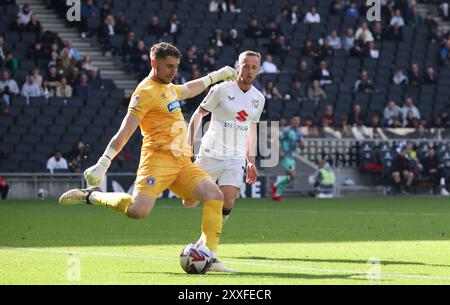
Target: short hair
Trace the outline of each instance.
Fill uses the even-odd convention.
[[[154,44],[150,51],[150,58],[153,59],[162,59],[171,56],[178,58],[182,57],[181,56],[181,52],[173,44],[165,42]]]
[[[246,56],[253,56],[258,57],[259,61],[261,61],[261,54],[259,52],[253,51],[247,50],[249,51],[246,51],[242,52],[239,56],[239,60],[240,62],[242,57],[243,58]]]

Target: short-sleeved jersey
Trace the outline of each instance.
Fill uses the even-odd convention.
[[[186,156],[191,156],[191,149],[186,145],[187,133],[187,128],[186,123],[182,114],[180,101],[181,91],[181,87],[173,84],[165,84],[159,83],[147,77],[138,85],[130,100],[128,111],[141,119],[140,126],[141,132],[143,139],[142,153],[152,153],[158,150],[163,150],[170,151],[175,155],[183,154]]]
[[[263,94],[253,87],[246,92],[242,91],[235,80],[232,82],[224,82],[211,88],[208,94],[200,106],[204,109],[212,113],[209,129],[203,137],[200,149],[199,156],[220,159],[240,159],[246,157],[247,149],[247,144],[250,124],[259,122],[264,107],[265,101]]]
[[[285,153],[285,156],[289,157],[292,156],[293,151],[297,148],[297,146],[298,142],[302,140],[302,135],[299,127],[295,130],[290,127],[292,126],[287,126],[281,132],[279,137],[280,141],[280,145],[281,151]]]

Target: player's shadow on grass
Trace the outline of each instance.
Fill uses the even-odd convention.
[[[235,274],[219,273],[207,273],[201,276],[214,277],[218,277],[222,278],[226,277],[230,277],[238,279],[243,279],[247,277],[254,279],[254,277],[262,278],[267,277],[283,279],[293,279],[316,280],[354,280],[368,282],[367,276],[363,274],[327,274],[319,275],[315,274],[297,273],[256,272],[240,272]],[[157,275],[174,276],[187,276],[191,278],[195,278],[201,275],[187,275],[182,273],[170,272],[124,272],[127,274]],[[386,282],[390,280],[381,279],[372,283],[381,282]]]
[[[248,257],[225,257],[223,258],[232,259],[236,259],[249,260],[256,261],[254,260],[273,261],[298,262],[305,262],[328,263],[337,263],[358,264],[368,264],[367,260],[359,260],[337,259],[321,259],[299,258],[272,258],[252,256]],[[380,260],[381,265],[412,265],[421,266],[444,267],[450,267],[450,265],[446,265],[428,264],[420,262],[395,261],[394,261]]]

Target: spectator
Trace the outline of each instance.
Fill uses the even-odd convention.
[[[225,43],[227,45],[235,47],[235,48],[239,48],[241,44],[241,40],[239,36],[238,35],[238,31],[235,29],[231,29],[228,37],[226,38]]]
[[[442,17],[446,20],[450,19],[449,18],[449,3],[450,1],[446,0],[441,0],[443,1],[439,1],[440,3],[439,7],[441,11]]]
[[[42,84],[41,89],[41,96],[45,97],[47,99],[55,96],[56,88],[57,87],[51,87],[49,82],[48,79],[45,79]],[[60,84],[58,81],[57,86],[61,85]]]
[[[91,71],[89,78],[89,82],[95,90],[98,89],[103,89],[103,83],[101,78],[100,73],[97,68],[94,67]]]
[[[276,38],[277,37],[283,34],[279,28],[278,24],[273,20],[269,20],[266,24],[264,29],[262,33],[262,36],[271,40],[272,41],[274,41]]]
[[[0,62],[2,62],[6,59],[6,55],[8,52],[7,48],[5,46],[5,41],[3,36],[0,36]]]
[[[241,13],[241,9],[237,7],[237,0],[228,0],[228,7],[230,12],[233,13]]]
[[[395,73],[392,80],[395,85],[408,85],[409,83],[408,77],[405,75],[402,68],[398,68]]]
[[[321,60],[323,61],[320,61],[318,69],[314,71],[311,77],[311,81],[317,80],[319,81],[321,86],[327,85],[332,83],[332,78],[331,74],[327,68],[327,64],[325,60]]]
[[[28,75],[30,76],[27,76],[27,80],[23,86],[22,85],[21,95],[28,98],[31,97],[37,97],[41,96],[40,86],[36,83],[35,84],[34,78],[32,75]]]
[[[356,40],[353,47],[350,51],[350,55],[356,57],[362,58],[366,57],[368,53],[367,44],[360,40]]]
[[[43,79],[43,78],[40,73],[40,68],[38,67],[36,67],[32,69],[31,75],[33,76],[34,80],[34,82],[38,84],[39,88],[41,86]]]
[[[19,62],[12,52],[8,52],[5,60],[3,63],[3,67],[7,69],[13,73],[19,68]]]
[[[79,173],[84,168],[83,164],[85,160],[86,160],[88,155],[86,150],[86,146],[84,142],[80,140],[81,141],[79,141],[73,145],[73,147],[72,151],[70,151],[68,155],[69,165],[71,172]]]
[[[210,0],[209,7],[209,12],[212,13],[216,13],[227,12],[228,8],[227,7],[227,3],[223,0]]]
[[[450,66],[450,40],[447,40],[443,46],[441,48],[439,52],[439,55],[440,63],[445,66],[448,67]]]
[[[60,60],[59,56],[57,52],[53,51],[52,53],[51,51],[50,59],[47,65],[48,69],[49,68],[53,66],[58,66],[60,64]]]
[[[276,23],[279,25],[283,23],[290,23],[290,11],[288,7],[286,6],[284,7],[283,7],[281,11],[275,18]]]
[[[88,98],[93,96],[93,89],[92,85],[88,82],[88,77],[86,74],[82,74],[80,78],[80,83],[75,89],[75,96],[84,98]]]
[[[295,80],[290,92],[290,98],[293,100],[301,102],[301,101],[306,100],[306,96],[305,91],[300,80]]]
[[[380,55],[380,53],[378,49],[375,46],[374,42],[370,42],[366,45],[368,45],[368,51],[370,58],[374,59],[378,59]]]
[[[81,69],[86,72],[88,72],[95,68],[94,67],[92,63],[91,58],[89,55],[85,55],[80,63]]]
[[[421,13],[418,11],[416,6],[414,5],[411,9],[410,15],[408,17],[408,25],[412,26],[413,27],[420,26],[418,25],[422,24],[423,19]]]
[[[222,36],[222,30],[218,29],[216,29],[214,33],[214,36],[211,37],[209,41],[210,45],[216,47],[220,48],[224,46],[224,44]]]
[[[15,80],[10,78],[10,74],[8,70],[4,70],[2,74],[2,79],[0,82],[0,91],[9,95],[18,95],[20,91],[18,86]]]
[[[127,35],[130,31],[131,33],[132,29],[128,22],[127,23],[126,16],[122,13],[120,13],[118,20],[115,25],[115,29],[114,30],[116,34],[121,35]]]
[[[42,28],[41,24],[38,20],[36,15],[34,13],[31,17],[30,22],[26,25],[25,30],[27,32],[31,32],[36,34],[37,38],[39,38],[39,37],[42,32]]]
[[[314,62],[317,63],[323,60],[329,59],[334,57],[334,50],[329,44],[327,39],[323,40],[323,44],[320,50],[319,54],[315,59],[314,57]]]
[[[6,178],[0,176],[0,196],[1,200],[6,200],[9,190],[9,185],[6,179]]]
[[[413,182],[414,176],[410,164],[410,162],[407,156],[407,151],[406,146],[403,146],[400,151],[400,152],[394,160],[392,170],[392,176],[394,183],[394,189],[397,194],[401,192],[404,194],[409,195],[408,192]],[[405,190],[402,191],[401,187],[402,177],[405,182]]]
[[[431,12],[429,13],[428,13],[424,21],[424,23],[427,27],[429,32],[433,31],[431,30],[437,27],[437,22],[434,20],[433,15]]]
[[[297,24],[300,18],[300,13],[298,4],[293,4],[291,7],[288,15],[289,23],[293,26]]]
[[[28,3],[25,3],[22,7],[21,11],[16,15],[20,18],[22,24],[27,25],[30,21],[33,14],[30,10],[30,7]]]
[[[298,80],[305,84],[309,83],[311,77],[311,73],[307,62],[303,60],[300,63],[298,68],[294,76],[294,80]]]
[[[151,19],[149,26],[147,28],[147,34],[158,37],[158,38],[162,36],[164,34],[164,30],[162,26],[159,23],[159,18],[156,16],[152,16]]]
[[[357,92],[361,92],[369,94],[374,93],[375,93],[376,90],[374,85],[372,81],[369,79],[367,71],[363,70],[362,69],[359,79],[355,82],[354,91]]]
[[[92,34],[87,32],[88,31],[87,24],[87,19],[90,17],[99,17],[100,19],[100,14],[98,9],[94,2],[94,0],[86,0],[86,2],[82,2],[81,10],[82,26],[82,38],[85,38],[86,36]],[[105,19],[101,19],[99,20],[103,20]]]
[[[73,90],[71,86],[68,83],[67,78],[63,77],[62,77],[59,85],[57,86],[55,95],[58,97],[63,98],[61,97],[67,98],[71,98],[73,94]]]
[[[20,17],[16,17],[14,21],[11,23],[9,27],[9,31],[18,33],[22,33],[25,32],[26,27],[22,22]]]
[[[408,97],[409,98],[406,98],[404,105],[402,109],[402,117],[405,118],[407,117],[408,111],[412,111],[413,115],[413,117],[419,120],[420,120],[421,116],[419,111],[418,109],[414,104],[412,98]]]
[[[433,193],[438,195],[438,188],[440,188],[440,194],[444,196],[449,196],[449,194],[445,187],[446,183],[446,179],[444,169],[444,165],[433,147],[430,147],[428,151],[428,155],[420,161],[423,167],[423,176],[429,179],[433,182]]]
[[[103,0],[101,4],[101,7],[99,11],[100,16],[100,20],[105,20],[109,14],[110,16],[111,14],[111,7],[109,2],[111,1],[107,0]],[[99,0],[95,1],[98,2],[98,1]]]
[[[266,83],[266,85],[262,91],[263,95],[267,98],[265,99],[280,99],[284,98],[282,96],[275,85],[274,81],[270,80]]]
[[[351,126],[359,124],[362,125],[364,124],[364,116],[362,112],[361,106],[359,104],[355,104],[353,108],[353,111],[350,112],[348,116],[348,121]]]
[[[177,14],[173,11],[170,15],[169,20],[168,20],[164,30],[166,36],[167,35],[172,36],[175,43],[176,43],[177,37],[182,35],[182,30],[180,22],[177,17]]]
[[[359,16],[359,10],[356,3],[355,2],[351,2],[346,11],[346,15],[347,17],[351,17],[355,18]]]
[[[252,18],[249,23],[248,26],[245,31],[245,36],[249,38],[258,38],[262,36],[262,31],[260,27],[258,26],[258,22],[256,18]]]
[[[62,157],[62,152],[55,152],[53,156],[47,160],[47,170],[49,170],[51,174],[54,174],[54,171],[57,170],[68,170],[68,165],[66,159]]]
[[[370,123],[369,127],[374,128],[379,128],[383,127],[381,125],[380,117],[379,114],[375,113],[371,116]]]
[[[326,105],[325,110],[323,114],[320,118],[320,123],[322,127],[334,127],[336,122],[335,123],[335,118],[333,108],[334,107],[330,105]]]
[[[71,72],[68,78],[68,83],[72,86],[70,87],[75,88],[78,83],[79,83],[80,77],[80,72],[78,67],[73,67]]]
[[[357,30],[355,34],[355,39],[363,41],[365,43],[369,42],[374,41],[373,35],[368,27],[367,22],[362,22],[360,26]]]
[[[214,59],[212,62],[209,58],[208,53],[203,53],[201,60],[199,64],[200,67],[203,72],[206,73],[206,74],[215,70],[215,63]]]
[[[136,45],[135,35],[133,32],[129,32],[126,39],[122,44],[120,52],[120,54],[122,57],[122,61],[128,65],[131,61],[132,54],[137,46]]]
[[[69,58],[72,59],[73,59],[78,62],[79,60],[80,62],[81,57],[78,50],[73,46],[73,42],[71,40],[67,40],[66,45],[66,49],[68,49],[69,53]]]
[[[29,52],[28,57],[37,62],[40,60],[47,59],[49,58],[48,54],[43,45],[40,41],[36,41]]]
[[[345,116],[343,117],[342,117],[340,122],[341,132],[341,136],[346,138],[348,137],[352,137],[353,134],[351,125],[348,122],[348,120],[346,116]]]
[[[401,27],[403,27],[405,24],[405,22],[403,18],[400,10],[398,8],[395,12],[395,16],[391,18],[390,22],[390,26],[394,26],[397,25]]]
[[[327,36],[327,39],[328,43],[333,49],[338,50],[342,48],[342,44],[341,39],[338,34],[336,30],[333,30],[330,35]]]
[[[386,126],[392,126],[393,124],[393,118],[399,118],[402,114],[402,109],[396,105],[395,101],[391,101],[393,100],[389,101],[383,112],[384,124]]]
[[[450,128],[450,123],[449,114],[448,110],[444,110],[439,113],[439,117],[441,118],[442,124],[444,128]]]
[[[262,64],[261,69],[261,73],[278,73],[279,71],[277,67],[273,62],[273,59],[271,55],[269,54],[267,55],[266,56],[264,61]]]
[[[417,126],[418,122],[417,118],[415,118],[413,113],[412,111],[408,111],[406,115],[406,117],[404,117],[403,123],[403,127],[406,128],[414,128]]]
[[[321,21],[320,15],[317,11],[317,7],[313,5],[310,10],[305,16],[304,21],[304,23],[309,24],[316,23],[320,23]]]
[[[192,69],[193,66],[198,64],[198,63],[195,57],[194,50],[190,49],[188,49],[180,65],[180,70],[183,71],[189,72],[193,70]]]
[[[284,60],[287,53],[290,49],[290,48],[291,47],[286,45],[284,36],[280,35],[281,36],[277,36],[275,40],[271,42],[268,46],[268,49],[270,54],[280,56],[282,64],[283,62],[284,64]]]
[[[317,127],[315,125],[312,118],[310,117],[305,117],[301,126],[305,128],[306,128],[307,132],[306,134],[309,136],[319,136],[319,131]]]
[[[144,41],[140,40],[137,44],[137,47],[134,49],[132,57],[132,62],[139,73],[140,75],[140,79],[146,77],[143,75],[147,75],[149,71],[149,58],[148,51],[146,50]]]
[[[385,34],[383,30],[381,22],[376,22],[374,25],[372,32],[373,34],[374,41],[379,42],[383,41],[385,37]]]
[[[302,56],[315,58],[315,57],[319,56],[319,55],[311,39],[306,39],[304,45],[302,49]]]
[[[325,92],[322,88],[319,81],[315,79],[309,87],[307,93],[309,100],[313,101],[317,105],[322,100],[326,100],[327,98],[327,96]]]
[[[352,28],[348,28],[345,35],[342,39],[342,45],[345,50],[345,51],[350,52],[350,51],[354,46],[355,39],[354,34],[354,32]]]
[[[437,82],[437,78],[435,74],[434,69],[432,67],[428,67],[426,71],[424,77],[424,84],[436,84]]]
[[[420,86],[422,82],[422,74],[417,63],[413,63],[408,73],[408,78],[411,86]]]
[[[58,70],[60,74],[66,77],[68,76],[72,69],[74,67],[77,65],[77,61],[73,58],[71,60],[69,49],[65,48],[61,51],[61,59],[59,63]]]
[[[116,35],[115,30],[115,21],[113,16],[112,15],[108,15],[105,20],[100,32],[100,40],[102,44],[103,48],[103,53],[109,50],[110,50],[110,37]]]

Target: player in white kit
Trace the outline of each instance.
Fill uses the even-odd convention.
[[[247,51],[240,54],[238,68],[239,75],[237,81],[225,82],[212,87],[206,97],[193,115],[189,124],[188,137],[189,144],[193,145],[196,134],[204,116],[212,114],[211,121],[207,132],[203,137],[199,153],[195,163],[209,174],[212,179],[217,182],[224,196],[223,219],[223,225],[226,222],[243,185],[244,170],[246,169],[246,182],[250,184],[255,183],[259,175],[255,165],[257,137],[257,126],[264,108],[265,98],[263,94],[252,85],[260,71],[261,54],[251,51]],[[184,201],[183,204],[187,207],[194,207],[199,203],[194,201]],[[209,270],[212,271],[235,272],[231,269],[225,268],[221,270]]]

